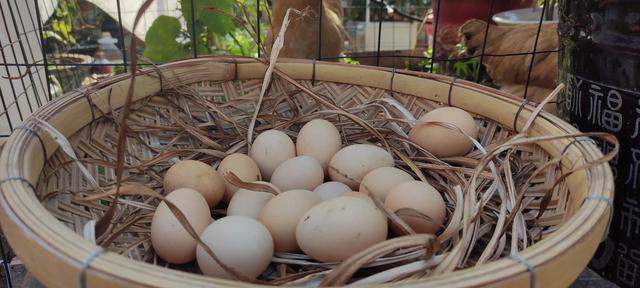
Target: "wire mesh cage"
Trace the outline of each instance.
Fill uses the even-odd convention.
[[[143,0],[2,0],[0,4],[1,23],[0,32],[1,57],[0,62],[0,138],[7,137],[31,113],[52,99],[111,75],[127,72],[130,43],[135,37],[143,46],[136,53],[142,56],[141,67],[186,58],[197,58],[225,54],[260,57],[269,51],[271,18],[278,19],[278,5],[299,7],[307,12],[301,21],[307,21],[300,32],[305,38],[298,41],[296,49],[305,50],[306,58],[321,61],[341,61],[349,63],[382,66],[444,74],[504,89],[525,99],[538,100],[532,95],[552,90],[555,85],[555,72],[558,48],[557,39],[547,33],[548,22],[553,20],[555,1],[497,0],[457,1],[427,0],[347,0],[343,1],[231,0],[220,1],[200,0],[157,0],[147,12],[140,28],[132,32],[135,15]],[[533,20],[524,32],[510,33],[519,26],[495,26],[497,13],[524,7]],[[12,286],[9,264],[12,255],[5,242],[0,241],[6,286]],[[326,31],[333,20],[339,28],[340,35]],[[519,34],[523,38],[499,39],[504,34]],[[510,72],[496,69],[495,63],[514,69]],[[496,74],[514,75],[511,80]],[[468,19],[482,19],[477,22],[465,23]],[[339,48],[333,52],[328,48],[332,45]]]

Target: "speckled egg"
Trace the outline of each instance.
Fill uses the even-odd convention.
[[[351,196],[342,196],[323,202],[313,207],[301,217],[296,228],[296,239],[304,253],[319,261],[326,262],[342,261],[359,252],[375,244],[385,240],[387,236],[387,219],[379,209],[370,203],[370,200]]]

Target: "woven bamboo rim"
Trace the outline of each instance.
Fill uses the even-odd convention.
[[[58,147],[49,137],[35,137],[32,122],[29,118],[22,129],[17,129],[8,140],[0,157],[0,181],[2,189],[0,223],[12,246],[30,271],[49,287],[79,287],[82,277],[89,287],[111,287],[115,286],[200,287],[209,286],[246,287],[250,284],[201,276],[130,260],[113,253],[100,253],[100,248],[69,229],[52,216],[40,203],[34,194],[30,183],[37,183],[45,161]],[[565,287],[571,283],[588,263],[604,234],[610,217],[610,201],[613,197],[613,178],[609,165],[598,165],[575,173],[565,179],[574,200],[567,209],[574,211],[572,217],[546,238],[521,252],[518,259],[502,259],[482,265],[427,279],[388,284],[384,286],[420,287],[464,287],[475,286],[525,287],[534,284],[539,287]],[[504,126],[520,129],[533,113],[534,108],[498,91],[465,81],[452,81],[450,77],[378,68],[296,60],[282,60],[276,67],[297,80],[312,80],[344,83],[386,89],[458,107],[490,119]],[[146,75],[138,76],[134,102],[162,90],[163,81],[179,81],[186,83],[256,79],[262,79],[267,66],[252,59],[220,57],[186,60],[160,66],[165,78],[160,80],[151,69]],[[94,105],[105,111],[109,110],[109,99],[113,110],[123,105],[129,83],[128,75],[114,77],[90,88],[97,91],[87,95],[82,91],[73,92],[45,106],[32,116],[45,120],[67,137],[89,124],[96,115],[92,115],[90,105]],[[579,162],[583,159],[597,159],[603,157],[598,148],[591,142],[564,140],[541,142],[540,147],[554,157],[565,151],[570,155],[565,161]],[[543,112],[533,123],[529,136],[558,135],[578,132],[573,127],[554,116]],[[42,145],[47,154],[44,158]]]

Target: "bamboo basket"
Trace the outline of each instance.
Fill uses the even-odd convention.
[[[131,76],[121,75],[71,93],[46,105],[30,117],[6,142],[0,158],[0,223],[11,245],[30,271],[48,287],[245,287],[251,284],[212,278],[129,259],[143,256],[130,252],[126,258],[115,251],[104,252],[97,245],[81,236],[87,221],[104,212],[105,207],[81,205],[70,195],[70,191],[81,191],[88,186],[71,161],[63,156],[56,141],[42,130],[35,118],[47,121],[67,138],[80,158],[110,158],[104,155],[91,155],[91,145],[102,145],[104,151],[113,151],[115,128],[100,121],[123,106]],[[575,172],[564,180],[565,198],[555,200],[554,215],[558,226],[533,245],[519,252],[518,257],[502,258],[480,265],[428,278],[389,283],[384,286],[424,287],[565,287],[572,283],[587,264],[606,232],[610,216],[614,188],[611,170],[606,163]],[[504,136],[523,127],[536,108],[498,91],[469,82],[459,81],[443,76],[354,65],[293,60],[281,60],[276,67],[306,87],[319,93],[343,107],[350,107],[375,98],[390,96],[402,103],[416,116],[439,106],[451,105],[468,111],[488,127],[500,127]],[[134,98],[137,116],[154,120],[167,104],[165,100],[149,97],[172,87],[172,83],[190,84],[202,97],[232,102],[258,90],[267,66],[253,59],[220,57],[185,60],[145,70],[137,77]],[[590,142],[560,139],[538,143],[530,156],[542,162],[563,153],[567,156],[559,163],[559,169],[567,169],[570,165],[604,157],[597,146]],[[578,132],[574,127],[543,111],[528,130],[531,137],[562,135]],[[113,176],[108,161],[86,164],[101,184],[107,186]],[[201,130],[216,124],[216,119],[206,119],[193,107],[183,106],[201,122]],[[275,78],[269,93],[287,93],[287,84]],[[132,127],[135,133],[153,132],[160,127],[150,125],[145,127]],[[301,113],[312,111],[315,105],[308,101],[297,106]],[[490,145],[491,138],[481,131],[480,141]],[[131,146],[129,151],[149,153],[148,149]],[[192,139],[175,144],[182,147],[194,145]],[[210,162],[222,156],[209,155]],[[272,116],[285,115],[287,111],[280,111]],[[293,107],[286,100],[281,101],[286,107]],[[171,139],[156,139],[148,141],[171,141]],[[173,133],[181,133],[179,129],[173,129]]]

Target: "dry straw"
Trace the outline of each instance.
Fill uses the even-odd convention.
[[[213,285],[240,287],[245,284],[181,272],[197,272],[196,264],[169,266],[156,256],[150,244],[150,221],[156,207],[163,198],[162,175],[178,159],[197,159],[215,166],[229,153],[246,152],[250,141],[263,130],[278,129],[295,138],[302,124],[320,117],[334,123],[342,133],[344,144],[373,143],[393,153],[396,165],[419,179],[429,181],[446,199],[448,221],[439,235],[416,234],[397,215],[431,221],[427,216],[411,209],[388,211],[377,198],[372,200],[405,235],[382,242],[340,263],[319,263],[302,254],[276,253],[269,268],[254,284],[295,285],[392,284],[415,287],[450,285],[522,286],[535,281],[545,287],[566,285],[574,279],[592,255],[608,223],[611,208],[601,201],[587,201],[612,198],[613,182],[607,162],[617,153],[618,142],[607,133],[581,133],[552,115],[540,111],[545,103],[532,107],[484,86],[437,75],[297,60],[278,60],[276,46],[271,60],[220,57],[180,61],[113,78],[49,103],[24,124],[42,138],[47,156],[27,130],[17,130],[8,141],[0,159],[2,223],[9,240],[32,272],[48,285],[69,287],[78,283],[68,280],[81,275],[92,288],[116,285],[163,286],[167,287]],[[406,138],[419,115],[438,107],[449,104],[472,112],[480,128],[475,150],[466,156],[438,159]],[[278,194],[280,190],[266,182],[245,183],[232,174],[227,179],[238,186]],[[185,228],[201,243],[185,217],[173,204],[166,202]],[[587,136],[599,139],[613,148],[603,156]],[[521,259],[536,270],[537,280],[531,279],[526,267],[505,257]],[[220,264],[239,280],[249,281],[240,272]],[[108,252],[96,254],[95,242]],[[222,217],[226,211],[215,209],[214,217]],[[457,131],[461,130],[444,123],[433,123]],[[27,182],[36,184],[36,191],[31,191]],[[560,86],[548,99],[562,90]],[[206,250],[216,260],[213,250]]]
[[[295,84],[283,77],[275,76],[256,119],[256,134],[267,129],[279,129],[295,138],[300,127],[309,120],[319,117],[331,121],[342,131],[345,144],[374,143],[385,146],[380,139],[385,139],[396,160],[396,166],[433,184],[444,196],[448,205],[448,222],[441,233],[432,239],[437,246],[421,244],[395,247],[392,240],[381,244],[383,248],[349,260],[359,264],[318,263],[301,254],[277,254],[268,272],[260,279],[260,283],[282,284],[327,283],[375,283],[435,279],[465,268],[480,267],[511,254],[528,252],[538,241],[559,237],[561,229],[576,219],[605,218],[582,227],[593,233],[603,233],[608,210],[581,204],[588,194],[611,195],[610,174],[603,164],[616,150],[604,156],[588,141],[573,142],[585,136],[599,137],[616,144],[607,134],[581,134],[546,113],[538,117],[526,132],[515,133],[508,127],[486,116],[488,111],[472,111],[480,124],[479,148],[465,157],[437,159],[407,140],[405,135],[413,121],[399,111],[410,111],[417,116],[442,104],[432,101],[440,89],[437,80],[404,75],[416,83],[414,90],[434,89],[425,97],[397,91],[393,93],[396,102],[386,101],[389,91],[367,85],[322,81],[296,80]],[[127,122],[128,130],[125,142],[122,184],[116,205],[117,179],[116,175],[118,128],[121,124],[123,95],[115,96],[114,91],[122,91],[124,78],[110,86],[85,91],[93,99],[95,115],[105,115],[93,120],[88,110],[78,131],[66,129],[77,118],[64,113],[71,102],[88,107],[84,93],[77,93],[59,101],[54,114],[35,114],[42,119],[69,119],[49,121],[64,137],[57,136],[57,146],[63,147],[48,157],[39,178],[36,195],[52,215],[77,233],[83,233],[85,224],[103,218],[112,207],[116,208],[105,232],[91,239],[109,251],[139,261],[165,266],[154,254],[149,241],[149,225],[154,209],[162,198],[162,174],[178,159],[197,159],[215,165],[228,153],[247,151],[246,137],[262,82],[250,71],[266,66],[254,60],[213,58],[180,62],[161,67],[166,88],[144,95],[136,95]],[[395,225],[403,227],[412,244],[425,235],[416,235],[395,215],[429,218],[413,210],[384,211]],[[315,64],[324,75],[342,70],[375,76],[384,70],[334,64]],[[308,71],[312,64],[296,61],[285,61],[273,70],[284,75],[296,75],[296,71]],[[16,142],[10,139],[7,150],[31,145],[33,161],[42,161],[38,141]],[[278,189],[264,182],[245,183],[232,176],[227,179],[249,189],[278,193]],[[513,112],[519,107],[516,102],[486,89],[483,101],[496,99]],[[453,104],[465,102],[463,92],[478,96],[473,86],[460,86],[453,98]],[[140,76],[144,84],[158,83],[157,75],[148,74]],[[227,80],[237,65],[242,80]],[[181,76],[195,76],[193,84],[180,84]],[[29,120],[43,131],[50,132],[41,121]],[[48,147],[53,148],[52,138],[40,132]],[[172,268],[194,272],[195,267],[186,265]],[[583,205],[595,212],[578,216]],[[210,76],[209,68],[221,69],[219,76]],[[18,191],[4,183],[3,192]],[[340,267],[360,268],[355,274]],[[215,210],[216,217],[223,216],[224,210]],[[526,117],[534,115],[532,106],[527,112]],[[183,74],[188,71],[196,71],[196,75]],[[75,157],[66,152],[70,148]]]

